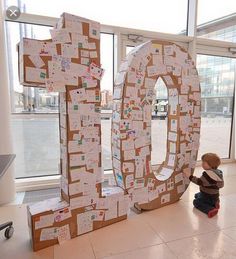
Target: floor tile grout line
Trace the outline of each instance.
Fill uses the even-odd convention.
[[[207,221],[205,220],[206,223],[208,223],[213,226],[219,228],[217,229],[221,230],[225,228],[224,226],[223,228],[217,225],[214,225],[216,224],[212,222],[214,221],[208,220]],[[235,225],[231,226],[228,227],[236,227],[236,222],[235,220]],[[226,228],[228,228],[227,226]]]
[[[159,239],[160,237],[161,243],[158,243],[150,245],[139,247],[136,249],[142,249],[150,247],[164,244],[164,242],[162,238],[161,238],[159,234],[157,234],[149,224],[144,221],[144,223],[141,219],[142,223],[143,223],[150,228],[151,231],[152,229],[154,235],[155,234]],[[117,255],[130,252],[134,251],[134,249],[132,250],[128,250],[118,253],[113,254],[108,256],[102,257],[96,257],[96,259],[100,259],[109,257],[110,256]]]
[[[51,258],[56,259],[55,256],[55,245],[53,245],[53,251],[52,249],[53,253],[53,257]]]
[[[232,238],[232,237],[227,234],[222,231],[224,230],[221,231],[223,235],[227,236],[229,238],[234,242],[236,243],[236,240]]]
[[[236,227],[236,222],[235,225],[230,226],[226,227],[219,227],[219,230],[224,230],[229,228],[233,228]]]
[[[231,228],[235,228],[236,231],[236,224],[233,226],[232,226],[221,228],[221,230],[226,230]]]
[[[171,252],[176,258],[177,259],[178,259],[178,256],[169,246],[167,242],[166,245]]]
[[[175,241],[187,238],[189,238],[204,234],[210,233],[218,231],[222,231],[220,230],[222,229],[218,228],[215,230],[211,230],[207,232],[201,233],[196,234],[192,235],[182,238],[175,239],[170,241],[165,241],[163,237],[157,233],[157,232],[153,227],[153,226],[148,223],[145,224],[148,224],[153,231],[158,235],[163,242],[164,243]],[[208,222],[204,220],[204,223],[208,223]]]
[[[96,259],[101,259],[116,255],[118,255],[133,252],[131,251],[139,250],[155,246],[163,245],[165,243],[163,242],[164,243],[160,243],[144,246],[140,247],[140,246],[137,248],[129,250],[130,249],[121,252],[115,253],[114,254],[103,257],[96,257]]]
[[[201,233],[196,234],[185,237],[172,240],[169,241],[165,241],[165,244],[178,241],[183,240],[190,238],[198,237],[198,236],[210,234],[216,232],[221,232],[220,228],[219,230],[212,230],[207,232]]]
[[[224,229],[219,226],[214,224],[216,223],[212,223],[214,222],[210,220],[205,220],[208,218],[204,219],[203,217],[204,223],[210,224],[210,225],[215,227],[219,229],[219,230]],[[188,203],[190,203],[189,201]],[[186,201],[186,203],[187,203],[187,202]],[[184,204],[184,206],[185,206],[185,205]],[[205,215],[205,214],[204,213],[204,215]],[[201,215],[201,217],[202,217],[202,216]],[[235,224],[235,226],[236,226],[236,225]]]
[[[88,233],[88,236],[89,242],[91,246],[94,256],[95,259],[98,259],[98,257],[96,256],[94,248],[92,242],[90,238],[91,233]]]
[[[155,230],[151,224],[145,222],[150,228],[150,230],[151,228],[153,232],[161,239],[164,244],[165,242],[161,235],[158,234]]]
[[[158,246],[165,245],[165,243],[161,243],[159,244],[155,244],[141,247],[135,248],[137,249],[127,250],[122,252],[114,253],[114,254],[103,257],[99,257],[97,258],[96,256],[96,259],[103,259],[113,256],[120,255],[128,253],[135,251],[144,249],[153,247]]]

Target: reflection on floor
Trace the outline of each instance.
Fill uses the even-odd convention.
[[[224,173],[225,181],[225,186],[221,193],[221,208],[218,215],[212,219],[208,219],[205,215],[192,207],[192,201],[194,193],[198,191],[198,186],[191,184],[180,201],[172,205],[156,210],[142,213],[139,215],[133,213],[128,219],[93,232],[80,236],[61,245],[57,245],[34,253],[31,251],[27,224],[26,209],[26,205],[13,205],[0,208],[0,223],[9,220],[14,220],[15,234],[10,240],[5,241],[2,232],[0,236],[0,258],[7,259],[53,259],[92,259],[96,258],[123,259],[172,259],[176,258],[183,259],[199,258],[226,259],[236,258],[236,164],[228,164],[220,166]],[[200,175],[202,169],[196,168],[196,175]]]

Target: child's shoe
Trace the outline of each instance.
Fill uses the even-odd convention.
[[[215,216],[218,212],[218,209],[214,208],[212,209],[208,212],[208,217],[211,218]]]

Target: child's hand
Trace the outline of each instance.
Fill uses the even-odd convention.
[[[183,170],[183,174],[187,177],[185,178],[189,178],[191,175],[191,170],[188,168],[187,168]]]

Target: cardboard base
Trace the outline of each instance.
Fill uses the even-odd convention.
[[[41,216],[49,215],[48,216],[53,215],[54,212],[52,210],[50,211],[46,210],[39,213],[33,215],[30,210],[30,208],[28,205],[28,219],[29,229],[31,236],[31,242],[33,250],[33,251],[37,251],[51,246],[59,243],[58,238],[56,237],[50,240],[42,240],[42,231],[48,231],[45,229],[50,229],[55,228],[55,232],[57,230],[56,229],[66,225],[69,225],[70,234],[71,238],[74,238],[78,236],[77,233],[78,232],[77,215],[83,213],[80,209],[76,209],[71,211],[72,216],[71,217],[60,222],[55,222],[51,225],[50,226],[37,229],[35,229],[35,227]],[[127,219],[127,215],[123,215],[125,216],[116,217],[116,218],[105,221],[106,220],[98,221],[94,221],[93,224],[93,228],[91,231],[97,230],[98,229],[115,223],[123,220]]]
[[[141,211],[144,210],[146,211],[151,210],[157,209],[163,207],[174,203],[180,200],[180,198],[179,197],[175,197],[175,199],[173,199],[169,202],[163,205],[164,204],[160,204],[160,201],[157,199],[154,200],[148,203],[144,204],[138,205],[138,207]]]

